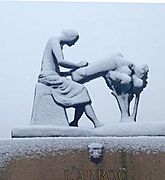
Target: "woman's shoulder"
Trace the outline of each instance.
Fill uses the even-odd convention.
[[[47,44],[53,45],[59,43],[59,39],[60,38],[56,37],[53,36],[49,38],[47,42]]]

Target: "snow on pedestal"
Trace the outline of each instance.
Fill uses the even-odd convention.
[[[87,179],[87,171],[91,170],[96,173],[102,172],[106,175],[111,172],[111,177],[116,174],[121,176],[120,172],[125,175],[121,180],[127,179],[130,180],[134,179],[135,180],[161,180],[165,179],[164,169],[165,163],[165,137],[146,137],[141,137],[93,137],[85,138],[81,137],[63,138],[60,137],[56,138],[50,138],[12,139],[0,140],[0,180],[39,180],[43,179],[56,180],[63,180],[80,179],[79,177],[84,177],[82,179]],[[90,159],[88,146],[97,143],[103,145],[103,160],[98,164],[94,164]],[[99,177],[90,179],[104,179]],[[103,178],[107,180],[112,178]],[[116,180],[120,178],[115,177]]]
[[[116,136],[122,137],[123,136],[164,136],[165,134],[165,122],[158,121],[160,122],[125,122],[121,123],[105,124],[104,126],[96,128],[87,128],[75,127],[55,126],[29,126],[25,127],[15,128],[12,131],[12,135],[10,135],[14,138],[31,137],[90,137],[95,136],[99,137]]]

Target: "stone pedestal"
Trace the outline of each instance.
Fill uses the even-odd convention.
[[[74,137],[70,138],[41,138],[0,140],[0,180],[165,180],[165,173],[164,169],[165,165],[165,137],[100,137],[78,138]],[[103,145],[103,152],[102,161],[96,164],[89,159],[89,150],[88,146],[92,143],[99,143]]]
[[[61,125],[65,126],[69,126],[67,115],[65,109],[57,104],[53,98],[51,91],[49,87],[41,83],[37,83],[36,85],[34,99],[32,114],[31,121],[31,125],[55,125],[59,126]]]
[[[48,125],[37,125],[22,127],[18,127],[13,129],[10,135],[14,138],[20,138],[27,137],[25,138],[32,137],[101,137],[116,136],[120,137],[127,136],[165,136],[165,122],[163,121],[151,122],[152,121],[148,122],[138,122],[114,123],[104,124],[106,125],[96,128],[87,128],[63,126],[58,126],[52,125],[54,126]]]

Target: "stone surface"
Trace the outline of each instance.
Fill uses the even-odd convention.
[[[84,83],[99,77],[103,77],[104,78],[107,85],[112,92],[111,94],[116,98],[121,114],[121,122],[130,121],[136,121],[137,114],[140,97],[140,95],[143,90],[146,86],[148,82],[147,81],[149,69],[147,65],[136,65],[130,62],[126,61],[122,54],[118,53],[110,56],[99,61],[89,65],[89,66],[78,69],[72,72],[72,79],[77,82]],[[131,108],[130,104],[132,104],[133,109],[131,112]],[[133,102],[131,100],[135,99]]]
[[[78,69],[72,72],[72,80],[75,80],[73,81],[84,83],[105,75],[108,71],[113,70],[120,66],[124,66],[126,65],[133,64],[129,62],[125,60],[125,59],[121,53],[113,53],[115,54],[111,54],[107,57],[105,57],[94,63],[89,64],[89,66],[81,68]]]
[[[69,126],[66,110],[62,107],[58,105],[57,104],[54,100],[49,86],[47,86],[41,83],[37,83],[35,91],[33,108],[32,112],[31,123],[29,124],[34,125],[57,125]]]
[[[38,77],[38,81],[37,86],[35,90],[35,94],[32,114],[31,125],[53,125],[60,126],[58,125],[68,126],[66,115],[65,108],[69,108],[71,107],[75,108],[75,113],[73,121],[70,124],[70,126],[77,126],[79,120],[85,111],[86,116],[91,120],[95,127],[101,126],[96,116],[91,104],[91,100],[88,92],[84,85],[73,81],[69,78],[65,78],[68,76],[71,76],[71,72],[79,68],[86,67],[89,63],[85,61],[78,62],[80,63],[75,63],[64,58],[63,49],[63,45],[72,46],[76,43],[79,38],[78,32],[74,30],[69,29],[67,30],[63,30],[60,35],[56,37],[52,37],[47,41],[45,49],[43,55],[41,66],[41,71]],[[69,70],[62,72],[61,67]]]
[[[24,139],[0,140],[0,179],[3,180],[161,180],[165,179],[165,174],[164,170],[165,164],[165,137],[156,137],[126,138],[121,138],[46,138]],[[88,146],[91,143],[99,143],[104,145],[103,154],[102,162],[96,164],[90,161]]]
[[[92,102],[88,92],[84,85],[81,85],[84,83],[99,77],[103,77],[105,80],[107,85],[110,89],[117,100],[121,114],[121,122],[130,121],[136,121],[138,107],[140,96],[140,94],[147,85],[148,69],[148,65],[136,66],[132,63],[125,60],[124,56],[120,53],[114,53],[96,63],[90,65],[87,61],[82,61],[78,63],[65,59],[63,52],[64,48],[64,45],[71,47],[79,40],[79,33],[75,30],[68,29],[62,31],[60,35],[56,37],[52,37],[47,41],[42,60],[41,67],[41,71],[38,77],[38,82],[36,86],[34,100],[31,122],[31,125],[53,125],[60,126],[58,125],[68,126],[68,121],[65,108],[75,107],[74,119],[69,124],[71,126],[78,126],[78,123],[83,113],[86,115],[89,120],[93,123],[94,127],[99,127],[103,125],[98,119],[91,104]],[[131,115],[130,113],[130,104],[135,96],[134,107]],[[61,67],[69,70],[62,72]],[[71,75],[71,79],[66,77]],[[53,134],[52,136],[57,136]]]
[[[106,124],[103,126],[96,128],[89,128],[73,127],[59,126],[61,127],[55,126],[40,126],[34,125],[36,126],[31,126],[15,128],[12,131],[11,135],[13,138],[26,137],[60,137],[58,136],[65,137],[90,137],[95,136],[99,137],[114,136],[165,136],[165,122],[163,121],[151,122],[153,121],[147,121],[145,122],[136,122],[112,123]]]

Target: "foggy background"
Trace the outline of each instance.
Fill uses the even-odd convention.
[[[64,54],[65,58],[77,63],[82,60],[91,62],[99,61],[109,54],[116,52],[121,52],[127,60],[131,61],[136,64],[148,64],[150,70],[149,73],[148,85],[144,90],[141,95],[138,114],[137,121],[163,121],[165,114],[164,106],[165,92],[165,70],[165,4],[142,4],[88,3],[70,3],[48,2],[0,2],[0,96],[0,138],[6,138],[10,137],[10,132],[12,128],[20,126],[25,126],[29,125],[33,101],[34,90],[40,70],[40,66],[45,46],[47,41],[51,36],[55,36],[59,34],[61,30],[70,28],[75,29],[80,33],[80,39],[74,46],[70,48],[66,46],[64,49]],[[118,122],[120,119],[120,114],[116,100],[111,94],[103,79],[100,78],[85,84],[89,91],[93,104],[95,110],[99,120],[108,123]],[[83,127],[92,127],[91,123],[84,115],[79,124]],[[72,109],[68,111],[70,122],[73,118],[73,111]]]

